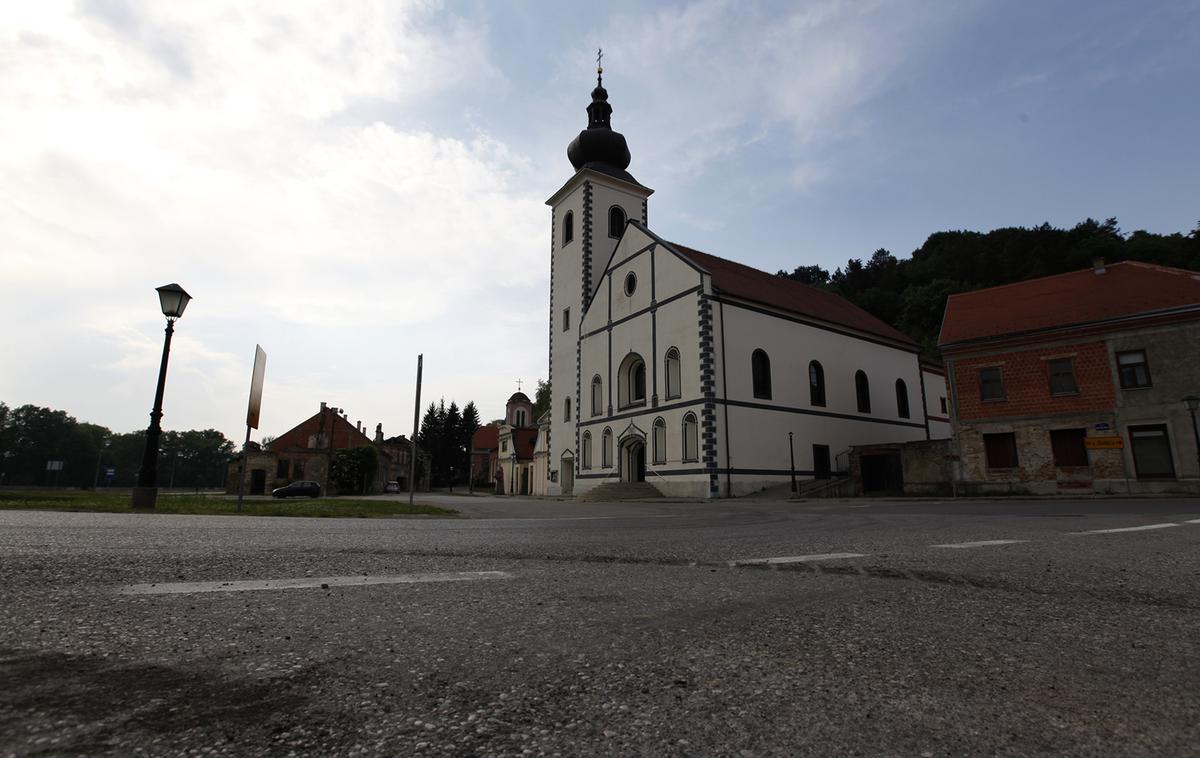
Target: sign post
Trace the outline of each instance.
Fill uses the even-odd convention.
[[[416,478],[417,438],[419,431],[420,409],[420,401],[423,363],[423,354],[419,354],[418,358],[414,414],[414,424],[412,437],[410,443],[411,451],[409,489],[409,501],[410,507],[414,502],[414,496],[416,485]]]
[[[243,508],[244,490],[244,475],[247,457],[248,446],[252,429],[257,429],[259,425],[263,387],[265,374],[266,353],[261,346],[256,344],[256,349],[246,421],[247,429],[238,470],[238,492],[237,511],[241,512]]]

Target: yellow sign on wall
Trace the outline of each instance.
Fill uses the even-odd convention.
[[[1085,444],[1088,449],[1123,449],[1124,445],[1123,438],[1115,435],[1109,436],[1094,436],[1085,438]]]

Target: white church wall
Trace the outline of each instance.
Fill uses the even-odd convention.
[[[926,404],[931,439],[947,439],[951,437],[951,431],[948,402],[948,391],[944,374],[925,369],[921,369],[925,384]],[[947,402],[947,412],[942,412],[942,402]]]
[[[722,474],[722,493],[731,483],[734,496],[786,482],[791,478],[787,432],[792,432],[797,468],[803,478],[811,478],[814,466],[812,445],[828,445],[832,464],[836,470],[838,454],[854,445],[926,439],[921,407],[919,366],[915,353],[724,303],[714,307],[717,398],[723,400],[722,369],[728,382],[728,408],[717,407],[719,424],[728,416],[729,434],[718,431],[718,468],[733,470],[728,476]],[[769,355],[771,367],[771,399],[753,397],[751,354],[760,347]],[[821,363],[825,374],[826,406],[813,406],[809,392],[808,365],[814,359]],[[854,372],[864,369],[870,382],[871,413],[858,413]],[[910,419],[899,417],[895,389],[895,379],[903,379],[908,389]]]
[[[550,348],[550,374],[552,406],[549,459],[549,470],[557,472],[558,481],[547,483],[547,494],[561,494],[562,474],[560,470],[563,452],[575,450],[575,434],[574,419],[576,408],[576,354],[580,320],[582,316],[583,210],[583,189],[581,184],[560,199],[553,212]],[[563,245],[563,228],[567,211],[573,213],[573,240]],[[572,419],[565,419],[565,399],[571,398]],[[564,328],[564,309],[569,309],[569,326]]]

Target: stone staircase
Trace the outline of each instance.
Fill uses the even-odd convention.
[[[604,501],[633,500],[662,497],[662,493],[652,485],[646,482],[610,482],[598,486],[577,497],[577,500],[588,502]]]

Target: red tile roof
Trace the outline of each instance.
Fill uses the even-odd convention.
[[[938,345],[1085,324],[1191,306],[1200,308],[1200,273],[1162,266],[1129,261],[1108,265],[1102,275],[1088,269],[953,295],[949,297]]]
[[[472,436],[472,450],[493,450],[498,448],[498,428],[494,426],[489,425],[478,428]]]
[[[829,292],[675,243],[668,243],[698,266],[711,274],[714,289],[737,298],[759,303],[795,314],[903,343],[910,346],[916,344],[911,338],[840,296]]]
[[[516,454],[519,459],[530,459],[533,457],[538,431],[536,428],[514,428],[512,432]]]

